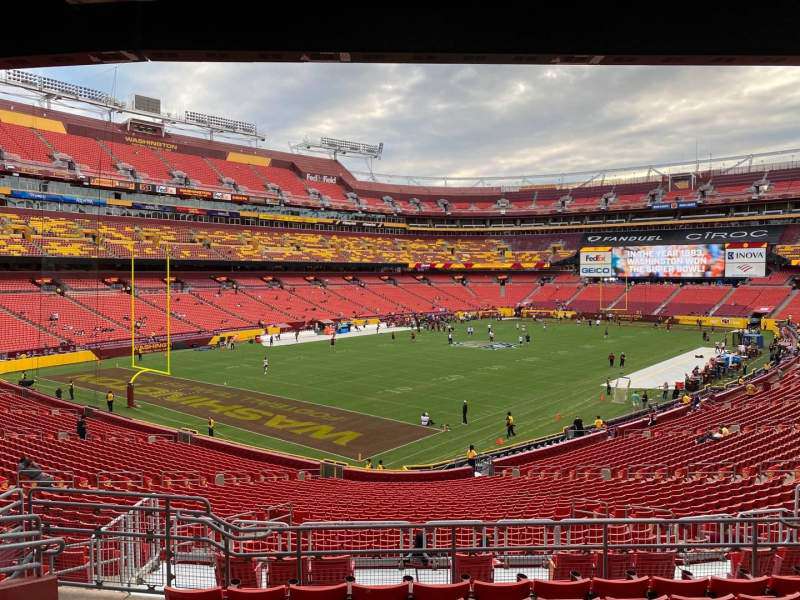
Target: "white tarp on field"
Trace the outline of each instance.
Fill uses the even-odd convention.
[[[684,381],[685,374],[690,373],[696,365],[702,369],[711,357],[715,355],[715,348],[701,347],[658,363],[646,368],[631,373],[621,372],[617,365],[613,371],[620,375],[625,375],[631,379],[631,391],[635,388],[660,388],[666,380],[672,389],[676,381]],[[610,384],[615,385],[616,380],[612,379]],[[606,383],[602,382],[601,386],[605,387]]]

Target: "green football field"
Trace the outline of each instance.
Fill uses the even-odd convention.
[[[524,324],[532,335],[532,344],[493,350],[480,347],[487,344],[487,321],[472,322],[477,334],[469,339],[462,324],[456,327],[455,342],[471,344],[448,346],[446,333],[422,332],[413,343],[408,332],[397,332],[394,342],[388,333],[359,337],[339,336],[334,350],[326,341],[268,348],[244,343],[232,351],[183,350],[172,353],[172,372],[176,386],[168,392],[159,392],[157,385],[168,385],[166,379],[143,375],[137,381],[138,409],[126,409],[123,389],[117,390],[116,412],[175,428],[189,427],[205,434],[207,413],[217,419],[217,437],[306,456],[335,459],[359,465],[355,450],[362,441],[383,451],[370,455],[375,462],[381,458],[388,467],[435,462],[463,455],[470,443],[480,450],[497,448],[497,438],[505,438],[504,415],[510,410],[516,419],[517,442],[558,432],[580,415],[587,427],[598,414],[606,420],[632,410],[631,406],[601,399],[605,379],[620,376],[620,368],[609,369],[607,354],[626,352],[626,375],[704,345],[698,328],[673,327],[671,331],[642,324],[611,325],[605,340],[604,328],[549,321],[546,327],[529,320],[493,322],[497,341],[517,345],[518,325]],[[122,358],[97,363],[47,369],[36,373],[37,389],[49,393],[62,386],[67,399],[65,380],[82,373],[88,382],[94,371],[117,376],[130,362]],[[334,432],[328,435],[311,421],[291,420],[278,414],[279,400],[298,401],[291,410],[313,416],[337,409]],[[105,409],[103,388],[108,377],[91,385],[78,380],[76,401]],[[220,403],[241,405],[270,407],[251,421],[245,408],[222,410]],[[437,425],[449,424],[449,431],[418,427],[421,412],[427,411]],[[145,355],[142,365],[163,369],[163,355]],[[355,427],[358,441],[335,437],[337,430]],[[217,399],[213,402],[203,401],[193,383],[211,384],[204,393]],[[469,408],[468,425],[461,425],[461,406],[466,398]],[[158,404],[139,396],[139,388],[158,396]],[[267,375],[263,375],[262,358],[268,353],[271,366]],[[724,332],[716,331],[711,342],[724,338]],[[271,428],[258,429],[266,421]],[[5,376],[14,382],[19,375]],[[650,394],[660,401],[660,392]]]

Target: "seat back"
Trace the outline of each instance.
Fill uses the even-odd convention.
[[[712,576],[709,585],[709,591],[717,597],[729,594],[737,596],[740,594],[755,595],[764,595],[768,580],[768,577],[759,577],[751,579],[723,578]]]
[[[602,551],[595,554],[595,574],[600,575],[602,574],[605,579],[625,579],[628,572],[633,568],[631,555],[626,552],[612,552],[607,554],[605,571]]]
[[[551,564],[550,579],[555,580],[570,580],[572,572],[577,572],[583,580],[593,577],[594,573],[594,556],[587,554],[577,554],[566,552],[556,552],[553,556]]]
[[[353,584],[351,588],[352,596],[352,600],[407,600],[409,593],[409,585],[405,583],[400,584],[380,586],[365,586]]]
[[[796,569],[800,568],[800,548],[785,548],[778,549],[775,558],[773,570],[771,574],[781,576],[789,576],[800,575]]]
[[[488,583],[480,581],[475,581],[473,585],[473,594],[476,600],[524,600],[530,597],[531,591],[531,586],[528,580],[512,583]]]
[[[776,596],[752,596],[744,594],[739,595],[737,600],[796,600],[800,599],[800,592],[796,592],[785,596],[774,597]]]
[[[296,558],[287,558],[283,559],[272,559],[267,562],[267,584],[269,587],[284,586],[288,584],[289,580],[297,579],[298,571],[298,563]],[[304,562],[300,580],[301,582],[307,572],[307,562]]]
[[[687,597],[701,597],[705,596],[709,585],[709,578],[705,578],[685,580],[679,580],[657,576],[651,577],[651,590],[656,596],[667,595],[671,596],[676,595]]]
[[[353,575],[354,567],[352,557],[348,555],[332,557],[312,558],[309,563],[309,573],[308,580],[311,585],[336,585],[344,582],[347,577]]]
[[[628,598],[632,599],[645,598],[650,584],[650,579],[647,577],[641,577],[631,580],[596,578],[592,579],[592,591],[595,596],[602,598],[610,597],[617,598]]]
[[[239,580],[241,587],[254,588],[259,587],[255,561],[250,558],[229,557],[230,573],[230,577],[229,581]],[[217,586],[225,586],[225,574],[226,564],[225,557],[218,552],[215,556],[215,575]]]
[[[289,586],[289,597],[293,600],[346,600],[348,587],[346,583],[330,586],[297,586],[293,585]]]
[[[165,600],[223,600],[222,588],[218,587],[198,590],[180,589],[165,587]]]
[[[583,598],[587,597],[590,589],[591,580],[587,579],[583,579],[576,581],[559,581],[533,580],[533,591],[537,598],[543,598],[547,600],[566,600]]]
[[[754,577],[772,574],[775,552],[769,549],[758,550],[756,554],[756,561],[755,572],[752,568],[752,560],[753,554],[752,549],[746,548],[741,549],[730,553],[731,569],[731,576],[736,577],[740,576],[740,571]]]
[[[660,577],[669,579],[673,578],[675,573],[676,551],[664,552],[653,552],[635,551],[632,556],[632,561],[633,569],[638,577]]]
[[[796,592],[800,592],[800,576],[783,576],[775,575],[769,578],[768,587],[773,593],[780,596],[792,594]]]
[[[468,574],[473,581],[494,582],[494,555],[489,553],[479,554],[464,554],[456,553],[455,558],[455,573],[459,580],[453,583],[458,583],[461,576]]]
[[[284,600],[286,597],[286,586],[275,586],[277,587],[259,589],[249,588],[239,589],[241,588],[228,588],[226,591],[227,600]]]
[[[413,584],[412,593],[415,600],[458,600],[467,598],[470,591],[470,585],[466,582],[461,583],[433,585],[435,584]]]

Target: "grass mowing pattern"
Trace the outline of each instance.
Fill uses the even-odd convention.
[[[421,413],[427,410],[438,425],[448,423],[452,429],[378,456],[389,467],[438,461],[462,455],[470,443],[480,450],[495,448],[495,439],[505,437],[504,416],[509,409],[514,414],[518,441],[555,433],[580,415],[588,425],[597,414],[607,419],[629,412],[632,407],[600,400],[602,383],[621,374],[619,368],[609,369],[607,354],[626,352],[625,375],[704,345],[700,331],[694,327],[673,327],[671,331],[645,324],[608,325],[609,337],[604,339],[605,324],[599,328],[568,322],[548,322],[546,328],[529,320],[492,321],[496,334],[495,341],[517,344],[517,324],[525,324],[532,335],[532,344],[505,350],[491,350],[447,345],[447,333],[422,332],[413,343],[408,332],[397,333],[393,342],[388,333],[355,338],[339,337],[334,351],[326,341],[265,349],[252,343],[241,345],[233,352],[187,350],[173,353],[172,360],[174,376],[288,397],[417,424]],[[316,458],[337,457],[233,427],[218,419],[218,437]],[[127,410],[121,397],[116,404],[118,412],[171,427],[190,427],[204,433],[206,420],[148,404],[137,410]],[[88,364],[42,370],[37,388],[51,393],[58,384],[46,380],[48,373],[86,372]],[[476,336],[467,337],[464,324],[456,326],[455,341],[488,342],[486,321],[475,321]],[[103,394],[79,389],[76,401],[105,408]],[[464,399],[469,401],[469,425],[461,425],[461,406]],[[270,375],[263,376],[261,361],[266,351],[270,358]],[[128,366],[128,359],[107,360],[101,366]],[[159,362],[160,356],[149,354],[142,365]],[[716,331],[710,343],[724,338],[725,331]],[[750,365],[751,369],[764,362],[764,357]],[[650,396],[660,400],[660,391]]]

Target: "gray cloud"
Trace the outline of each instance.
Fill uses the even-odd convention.
[[[169,110],[191,109],[254,121],[265,129],[269,147],[286,151],[288,142],[323,135],[385,144],[384,159],[375,165],[378,172],[420,175],[483,176],[558,172],[693,159],[696,151],[703,158],[800,146],[800,130],[795,121],[800,108],[800,69],[776,67],[633,67],[297,64],[189,64],[151,63],[123,65],[116,69],[116,96],[127,99],[134,91],[162,97]],[[51,76],[110,91],[115,73],[111,66],[41,70]],[[363,170],[363,163],[346,162],[352,168]]]

